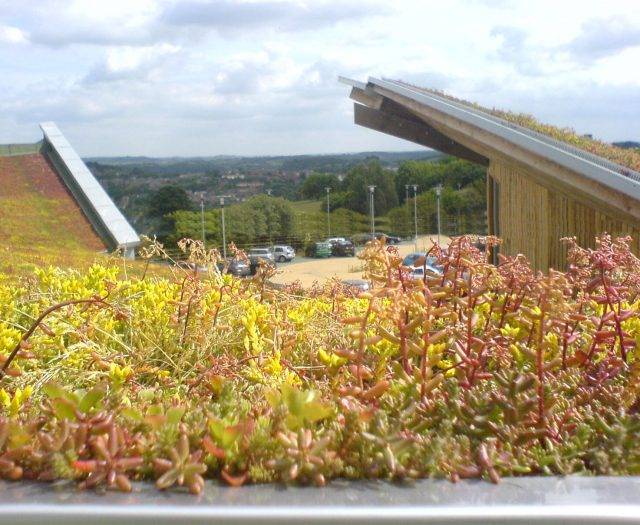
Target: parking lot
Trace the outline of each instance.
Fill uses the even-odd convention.
[[[311,287],[315,281],[321,283],[328,279],[335,277],[341,280],[362,278],[362,261],[357,257],[333,257],[321,259],[311,258],[297,255],[293,262],[285,263],[278,263],[278,274],[271,279],[274,283],[284,284],[299,281],[303,287]],[[432,246],[432,242],[438,238],[436,234],[422,236],[418,237],[418,251],[425,251]],[[404,241],[397,245],[400,255],[405,255],[416,251],[414,242]],[[442,244],[448,243],[449,237],[441,236]],[[356,251],[360,252],[363,248],[359,247]]]

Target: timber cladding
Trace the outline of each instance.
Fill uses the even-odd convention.
[[[566,262],[566,250],[560,238],[575,236],[582,247],[594,247],[596,236],[606,233],[616,236],[629,235],[633,237],[633,249],[636,254],[640,254],[640,223],[631,219],[624,221],[610,216],[592,204],[587,204],[553,188],[548,188],[538,183],[535,177],[523,170],[501,161],[492,159],[488,171],[489,185],[497,187],[488,201],[489,206],[488,215],[496,218],[490,222],[490,234],[495,234],[503,239],[502,252],[508,255],[523,253],[528,257],[535,269],[544,270],[551,268],[564,269]]]

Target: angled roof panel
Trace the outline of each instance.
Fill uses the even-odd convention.
[[[65,173],[61,173],[62,178],[69,177],[65,181],[94,226],[101,235],[105,234],[109,236],[108,243],[115,247],[132,248],[139,244],[140,240],[137,234],[117,207],[58,128],[53,122],[40,123],[45,139],[63,165]]]
[[[595,181],[635,200],[640,202],[640,173],[566,143],[492,115],[475,107],[455,101],[432,92],[400,81],[374,78],[369,78],[367,83],[340,77],[340,81],[351,86],[355,89],[376,93],[382,96],[391,94],[410,100],[416,104],[470,125],[484,132],[500,138],[539,157],[547,159],[587,179]]]
[[[506,121],[476,108],[456,102],[402,82],[369,78],[367,87],[389,91],[476,127],[510,142],[515,145],[554,162],[589,179],[596,181],[640,201],[640,173],[540,133]],[[340,79],[358,88],[362,83]]]

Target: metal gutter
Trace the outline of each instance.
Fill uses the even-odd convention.
[[[117,207],[58,128],[53,121],[39,124],[45,138],[45,146],[42,150],[50,159],[88,218],[105,243],[112,249],[119,248],[124,249],[126,256],[132,257],[134,248],[141,242],[137,234]]]
[[[420,90],[399,82],[374,78],[369,78],[368,86],[382,88],[472,125],[553,162],[585,177],[605,185],[635,199],[640,201],[640,173],[611,162],[607,160],[541,134],[506,121],[470,107]]]
[[[159,525],[167,523],[196,524],[213,523],[236,524],[358,524],[395,525],[399,523],[460,525],[469,523],[530,524],[616,524],[640,522],[640,477],[585,477],[571,476],[566,478],[552,477],[532,477],[506,478],[497,486],[480,480],[466,480],[456,484],[443,480],[422,480],[411,483],[393,483],[377,481],[333,481],[326,487],[290,487],[268,484],[233,488],[208,482],[203,494],[197,497],[178,491],[159,492],[149,483],[135,483],[133,493],[78,491],[73,483],[55,484],[24,482],[0,482],[0,524],[16,523],[27,524],[150,524]]]

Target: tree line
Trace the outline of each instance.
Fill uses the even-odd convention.
[[[436,197],[434,189],[437,185],[442,184],[441,209],[443,219],[443,233],[455,234],[465,232],[484,233],[486,226],[485,212],[486,208],[485,168],[457,159],[447,159],[439,162],[421,161],[405,161],[396,170],[386,169],[377,160],[368,160],[351,168],[342,179],[332,173],[315,173],[307,176],[300,189],[303,198],[323,201],[315,213],[303,213],[296,210],[290,200],[259,194],[239,204],[228,206],[225,210],[227,240],[244,247],[260,244],[286,243],[298,246],[327,236],[326,189],[330,187],[331,234],[345,236],[369,231],[369,186],[375,186],[374,201],[377,226],[388,233],[404,236],[412,236],[414,229],[414,198],[413,185],[417,186],[415,207],[417,211],[419,232],[436,232]],[[165,186],[150,196],[148,204],[148,214],[160,239],[171,244],[184,237],[202,238],[202,219],[200,211],[195,209],[184,190],[176,186]],[[222,243],[221,210],[217,208],[204,211],[205,241],[217,245]]]

